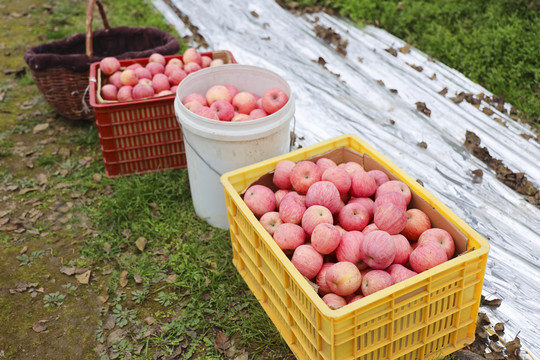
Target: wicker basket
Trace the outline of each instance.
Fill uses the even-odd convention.
[[[80,33],[65,39],[33,47],[26,52],[24,58],[30,69],[35,82],[45,99],[58,113],[72,120],[89,120],[94,118],[93,108],[89,104],[89,97],[88,93],[90,64],[99,61],[104,57],[113,56],[119,59],[145,58],[156,52],[166,55],[172,55],[177,53],[180,47],[178,39],[166,32],[152,27],[129,27],[125,26],[110,28],[101,0],[89,0],[86,16],[86,34]],[[96,2],[105,28],[92,31],[93,12]]]

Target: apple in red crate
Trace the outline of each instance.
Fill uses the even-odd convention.
[[[114,57],[104,57],[100,62],[99,66],[102,73],[107,76],[113,74],[119,70],[121,66],[119,60]]]
[[[431,222],[427,214],[420,209],[412,208],[413,209],[408,209],[406,213],[407,217],[407,221],[405,226],[401,233],[403,235],[410,241],[417,241],[420,235],[425,231],[431,228]]]
[[[210,64],[209,67],[213,67],[217,66],[224,65],[224,63],[223,59],[213,59]]]
[[[149,79],[151,80],[153,75],[152,74],[149,70],[143,67],[141,67],[134,70],[136,75],[139,80],[144,78]]]
[[[439,228],[433,228],[426,230],[422,233],[418,239],[418,244],[420,245],[425,242],[430,241],[434,241],[439,243],[445,250],[447,257],[447,259],[451,259],[453,257],[455,250],[455,244],[453,239],[451,235],[446,230]]]
[[[153,76],[159,73],[164,73],[165,69],[165,68],[162,64],[154,62],[149,62],[145,67],[152,75]]]
[[[417,246],[411,253],[409,257],[409,263],[411,267],[415,272],[420,273],[424,271],[428,270],[438,265],[448,261],[448,259],[445,248],[441,244],[436,241],[425,241]]]
[[[359,231],[363,230],[365,226],[369,223],[369,213],[365,206],[361,204],[357,203],[350,203],[343,206],[339,212],[338,217],[339,223],[345,230],[350,231],[356,230]]]
[[[117,87],[111,84],[105,84],[107,85],[103,85],[101,90],[101,94],[104,100],[107,100],[112,101],[117,100],[117,95],[118,91]]]
[[[346,170],[337,166],[331,166],[327,168],[322,172],[321,180],[325,181],[329,181],[333,183],[336,187],[340,195],[343,195],[349,192],[351,185],[351,178],[349,174]],[[321,170],[323,168],[321,165],[317,164]]]
[[[305,201],[300,195],[295,192],[291,192],[283,197],[283,198],[280,202],[278,211],[281,218],[283,222],[288,223],[300,224],[306,210]]]
[[[398,192],[404,196],[407,206],[410,202],[411,198],[411,191],[407,184],[399,180],[391,180],[384,183],[378,187],[375,195],[375,199],[384,193],[389,192]]]
[[[124,69],[126,70],[123,70],[120,76],[120,80],[123,85],[136,86],[134,85],[138,84],[138,79],[136,74],[134,70],[128,69]]]
[[[319,169],[315,163],[306,160],[302,160],[295,164],[290,173],[290,178],[291,184],[294,190],[301,194],[306,194],[310,186],[315,183],[321,180],[321,174]]]
[[[169,78],[164,74],[162,73],[158,73],[160,74],[155,74],[152,78],[152,86],[154,89],[156,93],[158,93],[164,90],[170,90]]]
[[[165,66],[167,61],[163,55],[159,53],[154,53],[150,55],[148,61],[151,62],[155,62]]]
[[[119,90],[123,85],[120,78],[121,76],[122,71],[117,71],[108,77],[108,83],[115,85]]]
[[[270,88],[264,92],[261,98],[262,100],[262,107],[268,114],[272,114],[277,111],[284,107],[288,101],[288,96],[282,89],[276,88]]]
[[[335,251],[335,254],[338,261],[348,261],[353,263],[357,263],[363,260],[362,253],[362,247],[364,236],[361,231],[350,231],[348,232],[342,233],[339,245],[338,246]]]
[[[311,236],[311,244],[315,250],[324,255],[334,252],[340,243],[341,235],[340,231],[332,224],[326,223],[319,223],[313,230]]]
[[[197,71],[202,69],[201,65],[198,64],[194,62],[190,62],[185,64],[183,70],[188,74],[190,74]]]
[[[355,264],[347,261],[342,261],[336,263],[326,271],[326,280],[329,287],[332,292],[341,296],[345,296],[353,294],[360,288],[362,281],[362,276],[360,271]]]
[[[301,225],[307,235],[311,236],[314,229],[318,224],[323,223],[333,224],[333,218],[332,213],[328,209],[323,206],[319,205],[314,205],[307,208],[302,216]]]
[[[390,274],[383,270],[376,269],[368,272],[363,276],[361,288],[363,296],[367,296],[388,287],[393,285],[394,282]]]
[[[128,101],[133,99],[132,93],[133,91],[133,87],[131,86],[123,86],[118,89],[117,97],[118,101]]]
[[[278,225],[274,231],[273,238],[279,247],[283,250],[294,250],[301,245],[305,243],[305,234],[301,226],[295,224],[289,223],[283,223]]]
[[[192,62],[196,63],[201,66],[202,62],[201,55],[196,49],[191,47],[191,48],[186,49],[183,55],[183,60],[184,64],[186,64]]]
[[[332,309],[337,309],[346,305],[347,305],[347,302],[344,297],[338,295],[334,293],[328,293],[322,297],[322,300]]]
[[[254,214],[258,219],[264,214],[271,211],[275,211],[276,207],[276,202],[274,192],[269,188],[263,185],[253,185],[248,188],[244,194],[244,201],[248,207]]]
[[[374,208],[374,216],[373,221],[377,226],[381,230],[386,231],[392,235],[400,233],[404,228],[407,222],[407,218],[406,211],[398,206],[392,203],[387,202],[382,204],[379,206]]]
[[[150,97],[154,96],[155,92],[153,88],[149,85],[143,84],[137,84],[133,87],[133,91],[132,93],[133,99],[141,99]]]
[[[394,241],[391,236],[391,235],[384,231],[376,230],[365,235],[362,246],[362,250],[363,260],[367,265],[373,269],[385,269],[393,263],[396,253],[396,249]]]
[[[322,181],[322,180],[312,184],[307,191],[306,196],[306,206],[309,207],[313,205],[321,205],[329,209],[332,214],[336,213],[341,207],[341,202],[340,194],[336,186],[332,182],[328,181]]]
[[[291,259],[291,262],[302,275],[309,279],[314,279],[319,272],[323,264],[323,256],[315,250],[312,246],[307,244],[304,244],[299,246],[295,249]]]
[[[183,69],[177,68],[172,70],[168,76],[169,81],[172,86],[177,85],[187,76],[187,74]]]
[[[398,283],[414,276],[418,274],[416,272],[409,269],[403,265],[401,264],[391,264],[386,270],[387,274],[388,272],[392,278],[394,283]]]
[[[279,225],[283,223],[283,222],[280,217],[278,212],[274,211],[271,211],[266,213],[262,215],[259,221],[263,227],[270,235],[274,235],[274,233],[276,229]]]

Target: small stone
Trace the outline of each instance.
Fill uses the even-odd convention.
[[[36,134],[44,131],[49,128],[49,124],[47,123],[37,124],[33,129],[33,134]]]

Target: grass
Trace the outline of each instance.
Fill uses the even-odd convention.
[[[332,7],[340,14],[360,24],[377,24],[388,31],[450,67],[456,69],[475,82],[483,86],[495,95],[504,97],[507,101],[518,109],[521,118],[540,130],[540,40],[540,6],[537,1],[527,0],[507,1],[503,0],[485,1],[478,0],[465,2],[454,0],[411,0],[407,1],[387,0],[378,1],[368,0],[300,0],[299,3],[305,5],[323,5]]]

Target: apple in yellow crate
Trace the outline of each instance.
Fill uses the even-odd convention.
[[[341,296],[345,296],[353,294],[360,288],[362,281],[362,276],[360,271],[354,263],[343,261],[342,262],[338,262],[329,268],[326,272],[326,280],[329,287],[332,292]]]

